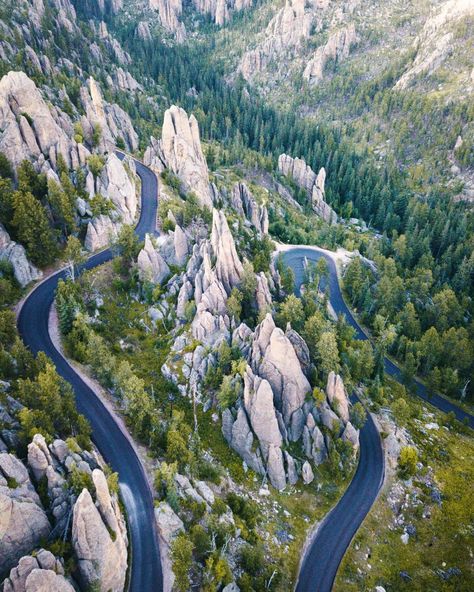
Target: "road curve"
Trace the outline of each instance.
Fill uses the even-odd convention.
[[[315,535],[303,560],[296,588],[297,592],[330,592],[341,561],[353,537],[375,501],[383,481],[384,473],[384,457],[380,435],[370,415],[360,434],[360,457],[356,472],[348,488],[339,502],[326,517]],[[355,330],[357,339],[365,340],[367,336],[358,324],[345,303],[340,288],[335,261],[328,252],[316,247],[286,247],[281,252],[284,261],[295,273],[295,290],[298,295],[304,279],[304,260],[316,261],[323,257],[327,262],[329,273],[330,302],[337,315],[343,314],[348,322]],[[443,412],[453,412],[460,421],[467,420],[471,428],[474,428],[474,417],[438,394],[429,395],[426,388],[422,383],[415,381],[412,391]],[[385,371],[398,382],[402,381],[400,369],[386,357],[384,363]]]
[[[28,294],[19,313],[17,323],[20,334],[24,342],[35,354],[43,350],[53,362],[59,374],[73,386],[75,393],[78,410],[87,417],[92,427],[92,439],[104,458],[119,475],[121,489],[128,516],[132,558],[129,590],[132,592],[163,591],[163,580],[154,513],[153,496],[142,465],[127,434],[123,431],[100,400],[55,347],[49,334],[48,325],[49,313],[53,302],[58,281],[66,276],[63,270],[42,281]],[[135,234],[142,240],[147,232],[154,232],[156,227],[157,199],[158,182],[154,173],[138,161],[135,161],[137,172],[141,180],[141,211]],[[85,269],[91,269],[112,259],[113,255],[109,248],[90,257],[84,265]]]

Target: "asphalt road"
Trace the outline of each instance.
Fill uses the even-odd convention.
[[[360,457],[356,472],[348,488],[341,499],[324,520],[312,541],[303,561],[296,590],[300,592],[330,592],[340,563],[352,539],[374,502],[383,482],[384,470],[384,457],[380,435],[370,415],[360,434]],[[284,262],[293,269],[295,276],[295,291],[298,295],[304,279],[304,258],[313,261],[323,258],[328,262],[329,274],[330,302],[337,315],[343,314],[348,322],[355,330],[357,339],[367,339],[367,336],[358,324],[345,303],[340,289],[335,262],[329,254],[316,248],[295,247],[282,252]],[[470,426],[474,429],[474,417],[444,398],[436,394],[429,396],[424,385],[416,381],[412,392],[442,411],[453,412],[460,421],[466,418]],[[401,383],[401,370],[387,358],[384,361],[386,373]]]
[[[113,417],[99,399],[57,350],[53,344],[48,331],[48,319],[58,280],[65,277],[65,272],[61,271],[43,281],[30,293],[24,302],[18,317],[18,328],[23,341],[35,353],[43,350],[54,363],[59,374],[73,386],[79,411],[86,416],[92,427],[92,436],[94,443],[114,471],[118,471],[123,500],[127,510],[132,556],[129,591],[136,592],[160,591],[164,588],[154,513],[154,507],[152,493],[141,463],[127,435],[115,421]],[[136,232],[139,238],[143,239],[146,232],[155,233],[157,206],[157,177],[147,168],[136,160],[137,172],[141,180],[141,210]],[[108,261],[113,257],[111,250],[107,249],[90,257],[83,267],[91,269]]]

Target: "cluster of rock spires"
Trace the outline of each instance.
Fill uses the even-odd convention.
[[[281,174],[292,178],[299,187],[307,192],[309,198],[313,209],[316,214],[326,221],[333,224],[337,222],[337,215],[331,207],[325,202],[325,184],[326,172],[322,167],[317,175],[303,159],[293,158],[285,154],[281,154],[278,160],[278,169]]]
[[[261,235],[268,234],[268,230],[269,224],[267,207],[264,205],[260,206],[256,201],[251,192],[245,183],[239,182],[234,185],[231,196],[231,205],[241,217],[248,220]]]
[[[71,450],[67,443],[61,440],[56,440],[48,446],[42,436],[37,433],[28,447],[27,467],[13,454],[0,451],[0,572],[11,571],[2,588],[6,592],[30,592],[47,591],[68,592],[76,589],[75,582],[65,577],[62,562],[45,550],[35,551],[43,539],[69,537],[77,560],[80,583],[87,590],[94,586],[101,590],[119,592],[124,588],[127,565],[127,535],[125,523],[116,495],[110,492],[103,469],[103,463],[96,453],[90,453],[79,449]],[[72,471],[88,475],[93,485],[93,497],[86,488],[77,496],[67,481]],[[44,507],[33,484],[45,480],[49,508]],[[34,550],[34,556],[27,555]]]
[[[105,102],[98,84],[93,78],[89,78],[86,85],[81,88],[80,95],[85,114],[80,121],[85,139],[91,139],[96,126],[100,126],[101,132],[100,145],[96,148],[102,153],[108,153],[101,173],[96,179],[87,165],[91,152],[84,143],[75,141],[73,123],[69,115],[46,102],[36,85],[25,73],[11,71],[0,80],[0,149],[10,161],[14,169],[25,159],[31,161],[39,171],[46,173],[48,178],[60,183],[56,170],[59,154],[63,157],[68,167],[72,169],[82,169],[86,174],[86,188],[90,199],[99,193],[111,201],[115,211],[110,215],[102,215],[89,221],[85,241],[86,248],[93,250],[104,247],[117,232],[122,223],[132,224],[138,208],[135,183],[135,169],[133,160],[127,157],[123,162],[112,152],[118,137],[122,138],[128,150],[137,150],[138,138],[129,117],[120,107]],[[7,233],[1,229],[0,258],[8,259],[13,265],[15,277],[22,286],[39,277],[39,273],[26,259],[22,247],[11,241]],[[78,215],[86,220],[92,216],[87,203],[81,198],[78,202]]]
[[[162,27],[174,35],[176,41],[181,42],[185,40],[187,35],[185,26],[181,19],[183,12],[183,0],[148,0],[148,7],[158,12]],[[222,26],[230,20],[233,13],[248,8],[253,5],[253,0],[192,0],[191,4],[195,10],[201,14],[209,16],[216,25]]]
[[[239,65],[238,70],[246,80],[250,81],[259,73],[267,68],[270,62],[284,55],[291,55],[300,48],[302,42],[310,37],[315,19],[314,7],[312,3],[308,3],[304,0],[286,0],[285,4],[270,21],[264,33],[264,39],[256,48],[248,51],[244,54]]]
[[[184,109],[173,105],[165,112],[162,130],[162,136],[161,141],[151,137],[151,142],[144,155],[144,163],[159,173],[168,168],[179,177],[184,191],[195,193],[202,207],[212,208],[215,190],[209,182],[209,175],[206,160],[203,154],[200,140],[198,123],[194,115],[188,116]]]
[[[322,80],[325,66],[329,59],[333,59],[337,64],[349,56],[351,47],[357,40],[355,25],[352,24],[347,27],[330,35],[329,39],[325,45],[318,47],[314,55],[309,61],[306,66],[303,73],[303,77],[312,83],[316,83]]]

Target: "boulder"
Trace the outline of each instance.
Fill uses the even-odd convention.
[[[310,484],[314,479],[314,474],[312,469],[311,466],[308,461],[303,462],[302,471],[302,478],[305,485]]]
[[[23,246],[11,240],[9,235],[0,222],[0,260],[6,260],[12,265],[14,277],[21,287],[24,287],[30,283],[42,277],[42,272],[32,265],[28,259],[25,250]]]
[[[103,214],[92,219],[88,224],[84,245],[87,250],[92,252],[103,248],[107,246],[117,238],[120,226],[117,222],[112,221],[110,217]]]
[[[60,560],[56,559],[54,555],[48,551],[41,549],[33,556],[25,556],[21,558],[17,566],[10,571],[9,577],[6,578],[3,584],[3,592],[75,592],[75,589],[71,583],[64,575],[64,569]]]
[[[121,532],[114,531],[115,535],[111,535],[112,529],[103,519],[100,511],[106,510],[107,515],[114,513],[109,504],[108,496],[102,491],[96,507],[88,490],[83,489],[76,502],[73,513],[72,536],[72,545],[77,558],[78,568],[81,580],[85,587],[94,587],[102,592],[122,592],[124,587],[127,565],[127,558],[126,543]],[[99,487],[103,487],[103,483],[99,483]]]
[[[137,263],[139,272],[139,276],[142,281],[149,281],[156,284],[161,284],[166,277],[171,273],[168,265],[161,255],[155,248],[151,240],[151,236],[147,234],[145,238],[145,243],[143,249],[139,252]]]
[[[326,391],[329,402],[334,410],[346,424],[349,420],[349,402],[342,378],[338,375],[331,371],[328,376]]]
[[[155,509],[155,518],[158,532],[160,547],[160,553],[163,572],[163,592],[171,592],[175,577],[172,570],[172,563],[170,553],[171,549],[171,545],[174,539],[180,532],[184,532],[184,525],[180,518],[175,513],[169,505],[165,502],[161,502]]]
[[[31,482],[26,468],[15,456],[5,453],[0,453],[0,573],[11,569],[20,559],[24,555],[37,546],[41,539],[49,535],[51,527],[38,495]]]
[[[115,208],[114,214],[118,216],[121,222],[127,224],[132,224],[136,218],[138,207],[138,201],[136,193],[133,171],[126,172],[125,161],[121,161],[114,152],[108,155],[104,168],[96,182],[95,192],[107,197],[113,204]]]

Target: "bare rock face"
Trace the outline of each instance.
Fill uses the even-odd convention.
[[[221,26],[230,20],[233,12],[242,10],[251,6],[254,0],[192,0],[194,6],[199,13],[210,15],[216,25]]]
[[[292,441],[298,440],[301,436],[304,422],[300,422],[301,409],[305,400],[307,393],[311,391],[310,385],[301,368],[295,351],[291,343],[281,329],[277,328],[270,314],[267,314],[265,318],[255,331],[252,352],[251,365],[254,372],[260,376],[267,379],[271,386],[274,394],[276,408],[281,412],[289,432],[289,436]]]
[[[138,38],[144,41],[148,41],[151,40],[151,34],[150,29],[148,23],[144,22],[145,21],[140,21],[137,27],[136,34]]]
[[[247,81],[251,80],[260,72],[266,69],[271,62],[279,58],[290,56],[301,47],[302,42],[310,36],[315,18],[314,7],[304,0],[286,0],[285,4],[270,21],[265,31],[264,39],[256,48],[245,53],[242,58],[238,70]]]
[[[211,242],[214,254],[216,258],[215,270],[217,278],[224,286],[228,294],[234,286],[239,285],[243,274],[243,268],[236,250],[234,240],[228,226],[224,211],[214,209],[213,214],[211,238]]]
[[[329,39],[325,45],[318,47],[313,57],[306,66],[303,75],[304,78],[313,84],[322,81],[325,66],[328,60],[332,59],[339,63],[348,57],[350,52],[351,46],[357,41],[357,37],[354,24],[352,24],[347,27],[330,35]]]
[[[33,556],[25,556],[21,558],[17,566],[11,570],[8,578],[4,581],[3,588],[3,592],[74,592],[75,589],[70,582],[64,575],[64,569],[62,564],[51,552],[41,549]]]
[[[124,588],[127,563],[127,553],[126,528],[117,503],[112,501],[105,477],[101,470],[95,469],[92,474],[97,493],[97,507],[94,503],[88,490],[84,489],[78,498],[74,507],[72,530],[72,543],[78,562],[78,567],[83,584],[88,587],[95,587],[103,592],[121,592]]]
[[[145,243],[144,247],[139,253],[137,262],[138,266],[140,279],[150,281],[159,284],[169,275],[170,270],[166,262],[161,255],[155,248],[148,233],[145,238]]]
[[[341,437],[344,440],[350,443],[353,448],[355,454],[359,448],[359,430],[356,430],[352,424],[348,422]]]
[[[15,456],[5,453],[0,453],[0,573],[10,569],[19,561],[21,557],[37,546],[41,539],[49,535],[51,527],[38,495],[31,482],[26,468]]]
[[[170,555],[171,545],[174,539],[180,532],[184,532],[184,524],[167,502],[162,502],[155,509],[155,518],[158,532],[160,547],[160,551],[163,573],[163,592],[171,592],[175,577],[172,568],[172,563]]]
[[[426,22],[421,32],[413,43],[417,53],[411,66],[396,83],[395,88],[400,89],[405,89],[412,85],[420,76],[433,74],[441,65],[451,53],[454,41],[454,25],[458,19],[474,14],[474,5],[472,0],[448,0],[441,4],[435,9],[434,13]]]
[[[51,167],[55,168],[59,153],[63,156],[68,166],[74,168],[85,164],[89,152],[84,147],[73,140],[73,128],[71,120],[68,116],[52,107],[48,106],[34,82],[23,72],[17,72],[11,71],[0,80],[0,151],[4,153],[15,169],[25,159],[35,162],[46,170]]]
[[[308,461],[305,461],[302,468],[302,475],[303,481],[306,485],[311,483],[314,479],[314,474],[312,469],[311,466]]]
[[[241,182],[235,184],[232,190],[232,194],[231,201],[233,206],[240,215],[247,218],[259,233],[264,234],[268,234],[268,212],[265,205],[261,206],[257,203],[252,194],[245,183]]]
[[[328,378],[326,390],[328,399],[332,407],[345,423],[349,422],[349,403],[346,391],[341,377],[333,372],[330,372]]]
[[[258,312],[263,315],[271,311],[273,307],[272,299],[269,287],[268,280],[264,272],[260,272],[260,273],[256,275],[257,285],[255,294],[255,298],[257,306]]]
[[[149,0],[149,5],[151,9],[158,11],[161,23],[164,29],[174,34],[176,40],[180,43],[184,41],[186,37],[186,30],[184,25],[180,20],[182,12],[182,0]]]
[[[311,365],[310,354],[309,349],[304,339],[300,335],[299,333],[292,329],[290,324],[288,323],[285,333],[286,336],[291,343],[294,349],[297,356],[302,369],[306,376],[308,376],[311,369]]]
[[[82,117],[81,122],[87,137],[92,138],[94,126],[99,125],[101,129],[101,146],[103,151],[112,150],[116,143],[117,138],[122,138],[128,151],[133,152],[137,150],[138,146],[138,136],[134,129],[128,114],[116,104],[110,104],[104,101],[100,87],[94,78],[90,77],[87,82],[87,85],[81,88],[80,96],[86,115]]]
[[[84,243],[85,248],[91,252],[105,247],[117,237],[120,226],[117,222],[112,221],[110,217],[106,215],[101,215],[91,220],[88,224],[87,231]]]
[[[204,207],[212,208],[212,194],[206,160],[202,151],[197,120],[192,114],[189,118],[184,109],[173,106],[165,112],[162,133],[161,149],[167,166],[178,176],[185,190],[194,192],[198,198],[200,204]]]
[[[137,213],[138,203],[136,193],[134,177],[134,171],[128,165],[129,173],[123,164],[130,161],[122,161],[117,157],[115,153],[110,153],[107,157],[105,165],[99,177],[96,182],[95,192],[108,197],[112,202],[115,208],[115,213],[124,224],[133,224]]]
[[[11,240],[9,235],[0,222],[0,260],[6,260],[12,265],[14,277],[20,286],[24,287],[32,281],[36,280],[42,277],[42,272],[35,267],[31,263],[27,258],[25,250],[23,246]]]
[[[281,174],[292,178],[298,186],[306,191],[316,214],[329,223],[337,223],[337,215],[334,211],[325,201],[325,184],[326,172],[322,167],[317,175],[303,159],[293,158],[285,154],[281,154],[278,160],[278,169]]]

